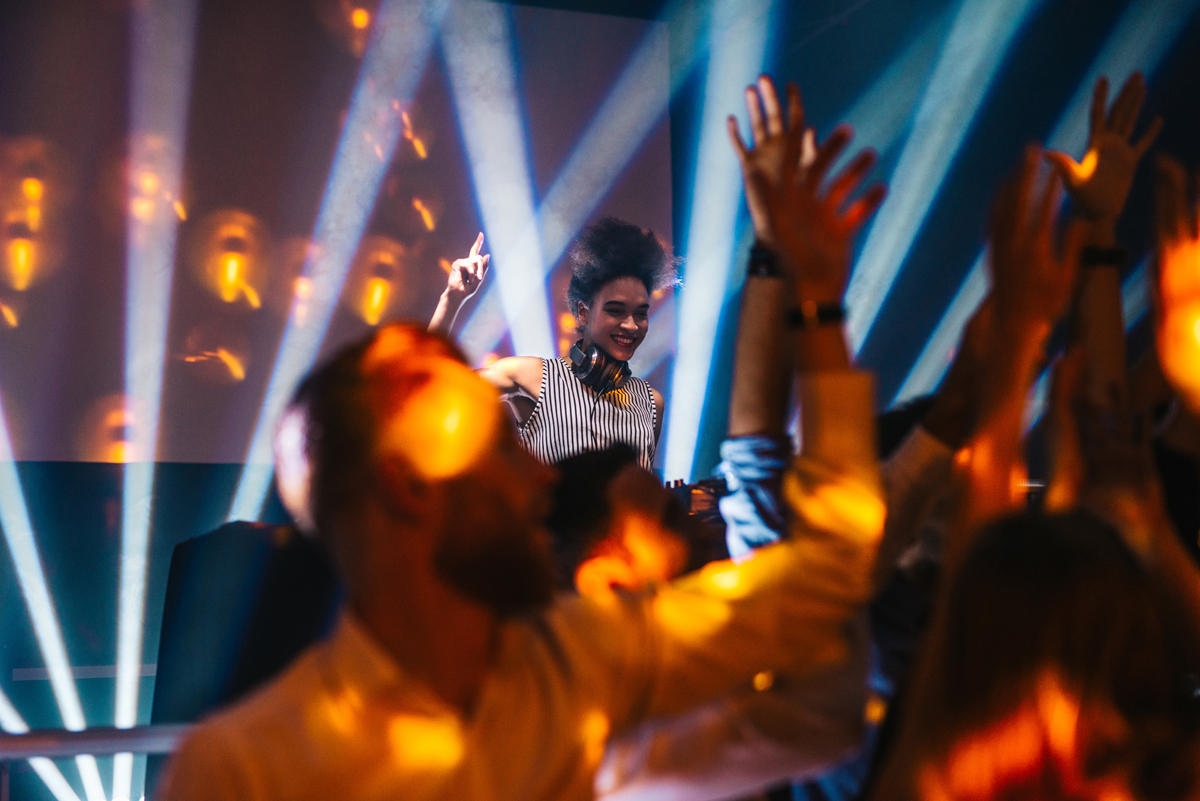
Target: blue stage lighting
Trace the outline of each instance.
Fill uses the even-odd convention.
[[[156,452],[179,209],[191,77],[196,8],[195,0],[161,0],[136,6],[132,12],[131,137],[127,177],[127,220],[125,382],[127,404],[138,411],[123,475],[122,530],[117,630],[115,725],[120,728],[136,726],[142,658],[149,540]],[[118,754],[114,760],[113,799],[128,799],[131,793],[133,754]],[[85,786],[90,801],[96,800],[85,776]]]
[[[270,485],[272,470],[272,443],[274,426],[299,380],[315,361],[347,273],[375,203],[380,184],[403,127],[400,113],[415,89],[446,6],[446,0],[384,0],[377,13],[374,32],[365,56],[314,229],[313,248],[303,270],[307,291],[302,315],[293,305],[228,516],[228,520],[257,520]]]
[[[0,405],[0,522],[41,654],[46,666],[53,694],[65,728],[76,731],[86,728],[86,722],[64,642],[57,612],[49,591],[16,467],[4,411]],[[89,755],[79,755],[76,761],[90,801],[105,801],[96,760]],[[8,709],[4,710],[0,721],[5,727],[21,718],[11,716],[17,713],[5,699]]]
[[[536,285],[529,286],[527,301],[510,323],[495,283],[487,286],[458,339],[468,356],[477,362],[497,347],[509,325],[514,325],[514,346],[516,342],[515,322],[527,313],[535,313],[534,305],[547,305],[543,285],[548,274],[617,179],[667,109],[673,86],[662,78],[671,74],[667,23],[653,24],[598,111],[538,208],[536,225],[522,232],[523,241],[540,234],[539,263],[543,271]],[[498,258],[498,277],[511,268]],[[528,355],[521,347],[515,348],[518,354]],[[686,67],[675,74],[686,73]]]
[[[480,0],[461,0],[455,3],[442,32],[442,47],[454,95],[460,131],[466,147],[477,201],[491,253],[496,262],[495,280],[516,353],[551,358],[556,356],[545,289],[543,253],[536,220],[534,195],[512,51],[512,35],[505,7]]]
[[[846,296],[848,312],[847,331],[852,350],[859,352],[958,151],[1010,45],[1026,17],[1041,4],[1042,0],[962,0],[941,56],[918,107],[911,132],[890,180],[891,190],[874,221],[853,272]]]
[[[52,760],[42,757],[28,759],[29,764],[43,781],[57,801],[80,801],[72,787]],[[29,730],[28,725],[4,693],[0,690],[0,729],[10,734],[26,734]]]
[[[668,413],[669,430],[666,441],[664,469],[665,479],[691,479],[715,339],[734,254],[735,228],[742,196],[742,179],[738,161],[727,137],[726,118],[731,111],[744,107],[744,88],[755,80],[764,67],[771,6],[771,0],[716,0],[709,35],[711,42],[686,243],[688,257],[685,288],[678,296],[678,343]]]
[[[1139,69],[1148,77],[1200,5],[1200,0],[1136,0],[1124,12],[1102,49],[1078,87],[1048,141],[1048,148],[1080,154],[1086,144],[1088,114],[1095,82],[1102,75],[1111,77],[1119,83],[1128,74]],[[963,328],[987,293],[986,253],[982,251],[893,401],[897,403],[932,392],[940,382],[950,362],[950,356],[962,335]]]

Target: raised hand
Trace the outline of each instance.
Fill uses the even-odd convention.
[[[479,253],[484,241],[484,235],[481,231],[470,250],[468,257],[456,260],[452,263],[446,291],[457,300],[464,301],[469,298],[477,291],[485,276],[490,260],[490,254],[480,255]]]
[[[1103,77],[1098,79],[1094,89],[1087,146],[1082,162],[1061,151],[1046,151],[1045,157],[1055,168],[1062,178],[1079,214],[1087,219],[1115,221],[1124,207],[1139,162],[1159,134],[1163,124],[1162,117],[1156,117],[1136,142],[1130,141],[1147,89],[1141,72],[1135,72],[1129,77],[1105,115],[1109,82]]]
[[[1036,184],[1041,148],[1032,145],[1027,147],[1017,173],[1001,188],[993,214],[990,249],[996,324],[1002,328],[1032,326],[1044,337],[1063,310],[1072,290],[1082,232],[1077,224],[1070,225],[1061,248],[1055,242],[1060,194],[1059,179],[1056,174],[1039,190]]]
[[[874,151],[866,150],[857,155],[843,171],[826,184],[826,173],[853,137],[849,126],[840,126],[821,144],[804,125],[804,113],[798,87],[788,84],[786,118],[772,79],[764,75],[745,92],[751,124],[752,146],[745,145],[732,115],[727,126],[742,167],[748,204],[759,243],[774,250],[788,270],[798,301],[840,302],[849,277],[852,238],[880,205],[886,191],[883,184],[877,184],[852,201],[851,196],[876,162]]]
[[[1187,201],[1187,173],[1177,161],[1165,155],[1158,158],[1156,182],[1157,271],[1155,292],[1156,306],[1156,342],[1160,365],[1169,383],[1193,411],[1200,411],[1200,237],[1196,231],[1200,222]]]

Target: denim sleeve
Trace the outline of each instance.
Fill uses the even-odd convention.
[[[781,499],[781,478],[791,456],[788,440],[761,436],[749,436],[725,440],[719,449],[722,460],[716,471],[725,478],[729,494],[719,499],[719,509],[726,525],[726,537],[729,553],[735,559],[748,555],[753,549],[778,541],[784,530],[783,505]]]

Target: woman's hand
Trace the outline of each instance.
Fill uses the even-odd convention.
[[[480,255],[479,253],[484,241],[484,235],[481,231],[470,250],[468,257],[456,260],[452,263],[447,284],[446,292],[453,299],[462,302],[470,298],[477,291],[485,276],[490,260],[490,254]]]

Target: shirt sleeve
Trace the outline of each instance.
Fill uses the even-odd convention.
[[[781,489],[782,478],[790,457],[788,440],[762,436],[748,436],[728,439],[722,443],[720,451],[722,459],[716,471],[725,479],[729,493],[717,502],[726,527],[726,540],[729,554],[736,560],[746,557],[756,548],[778,541],[783,534],[785,525]]]
[[[238,756],[238,750],[220,729],[201,724],[184,742],[180,748],[172,757],[154,795],[159,801],[218,801],[222,799],[233,801],[250,801],[256,797],[252,789],[254,785]]]

